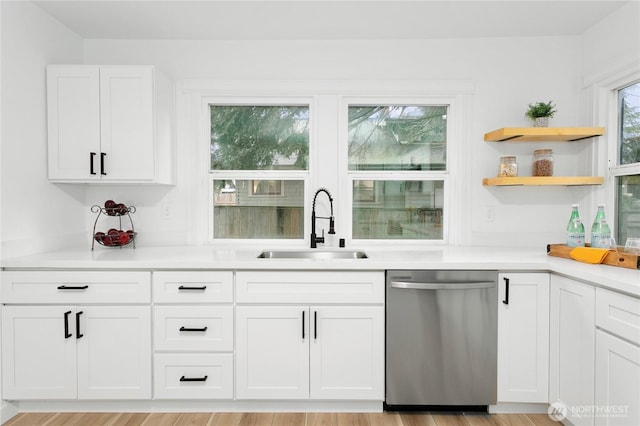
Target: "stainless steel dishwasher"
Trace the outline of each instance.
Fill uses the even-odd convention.
[[[445,271],[389,270],[386,276],[386,393],[385,408],[389,410],[408,410],[412,409],[486,411],[489,405],[496,403],[497,379],[497,271]]]

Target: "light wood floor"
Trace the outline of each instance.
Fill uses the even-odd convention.
[[[489,414],[393,413],[385,413],[232,413],[26,413],[21,413],[5,424],[5,426],[188,426],[353,426],[487,426],[491,425],[504,426],[560,426],[545,414]]]

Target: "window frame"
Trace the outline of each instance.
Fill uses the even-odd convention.
[[[631,85],[640,83],[640,79],[637,74],[626,76],[614,82],[610,87],[606,102],[609,111],[608,118],[608,124],[609,134],[607,147],[608,169],[609,178],[607,181],[608,203],[611,207],[612,214],[609,222],[613,222],[613,235],[617,237],[619,235],[618,218],[619,190],[618,179],[622,177],[640,175],[640,161],[634,163],[620,164],[620,112],[619,91]],[[624,246],[625,241],[617,241],[618,245]]]
[[[314,96],[296,95],[260,95],[256,96],[246,95],[209,95],[201,97],[203,122],[202,129],[203,133],[201,150],[204,162],[205,179],[204,186],[207,192],[206,222],[207,243],[211,245],[224,244],[255,246],[258,242],[267,246],[294,244],[307,241],[307,208],[313,171],[314,159],[316,155],[316,117],[317,103]],[[284,105],[309,106],[309,148],[306,170],[211,170],[210,136],[211,122],[210,105],[230,106],[247,105],[247,106],[260,105],[271,106]],[[214,180],[276,180],[280,181],[293,180],[302,180],[304,185],[303,208],[304,224],[302,238],[216,238],[214,234],[214,184]],[[259,194],[252,197],[283,197]]]
[[[452,201],[452,196],[454,189],[454,181],[452,177],[458,169],[460,161],[459,155],[453,155],[463,150],[453,148],[461,146],[458,139],[462,133],[459,127],[463,119],[459,115],[462,109],[456,106],[461,103],[460,97],[455,95],[439,96],[435,95],[429,96],[342,96],[340,108],[340,140],[339,138],[340,180],[345,183],[346,193],[343,198],[349,208],[343,209],[342,217],[346,219],[347,234],[350,244],[373,246],[394,246],[411,247],[419,245],[442,245],[451,243],[450,223],[454,220],[454,216],[459,214]],[[447,106],[447,136],[445,154],[446,161],[445,170],[439,171],[428,170],[422,171],[377,171],[349,170],[348,147],[348,110],[350,105],[394,105]],[[354,239],[353,234],[353,183],[357,180],[390,181],[443,181],[443,208],[442,239]]]

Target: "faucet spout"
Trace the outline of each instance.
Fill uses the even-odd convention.
[[[316,219],[329,219],[329,229],[328,234],[335,234],[335,222],[333,212],[333,199],[329,191],[325,188],[319,188],[316,192],[313,199],[311,219],[311,235],[310,248],[317,248],[317,243],[325,243],[324,232],[324,228],[322,231],[322,236],[318,237],[316,234]],[[326,217],[316,216],[316,204],[317,198],[320,193],[325,193],[329,199],[330,205],[330,216]]]

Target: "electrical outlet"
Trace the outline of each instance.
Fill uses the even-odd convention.
[[[487,205],[485,211],[485,221],[488,222],[494,222],[495,218],[495,208],[496,207]]]
[[[167,204],[163,204],[162,206],[161,204],[161,218],[166,220],[169,219],[173,218],[173,208],[171,205]]]

